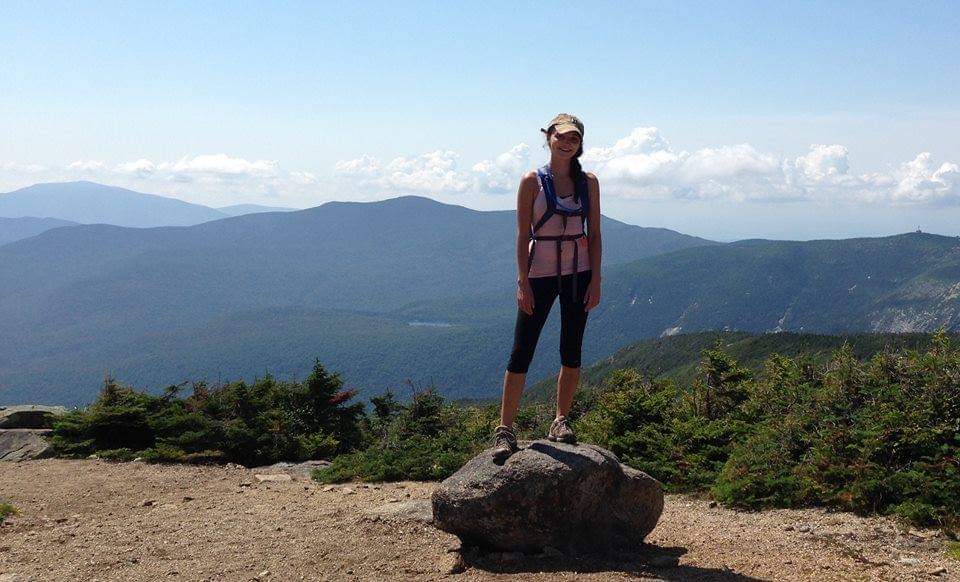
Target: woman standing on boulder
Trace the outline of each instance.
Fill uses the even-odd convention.
[[[556,297],[560,298],[561,320],[560,354],[562,363],[557,382],[557,411],[548,436],[549,440],[575,443],[576,439],[567,418],[579,380],[582,339],[588,314],[600,301],[601,234],[600,229],[599,182],[595,175],[582,171],[579,159],[583,152],[584,126],[578,118],[568,114],[559,114],[543,129],[550,152],[550,163],[523,176],[518,190],[517,219],[518,308],[513,347],[504,377],[500,424],[495,431],[494,459],[501,462],[518,450],[513,425],[526,377],[541,331]]]

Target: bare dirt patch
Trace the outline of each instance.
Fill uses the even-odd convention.
[[[426,524],[415,500],[428,500],[434,483],[319,485],[296,473],[288,480],[257,480],[254,471],[236,466],[198,466],[47,459],[0,465],[0,496],[21,511],[0,528],[0,580],[285,580],[489,580],[514,578],[518,574],[529,580],[615,580],[638,579],[744,581],[759,580],[960,580],[960,563],[945,555],[946,540],[934,531],[908,529],[891,520],[812,510],[783,510],[752,513],[729,510],[689,496],[668,495],[662,519],[649,538],[650,545],[634,554],[602,559],[575,559],[557,555],[488,554],[472,551],[457,552],[459,540]],[[397,511],[376,511],[387,504],[403,504]]]

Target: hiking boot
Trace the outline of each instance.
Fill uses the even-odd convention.
[[[493,451],[493,458],[495,462],[500,463],[504,462],[513,454],[519,450],[516,437],[512,429],[506,426],[500,425],[495,430],[495,443]]]
[[[574,433],[570,427],[566,416],[559,416],[552,422],[547,438],[551,441],[557,442],[557,441],[566,443],[575,444],[576,440]]]

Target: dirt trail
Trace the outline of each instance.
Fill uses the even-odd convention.
[[[932,531],[907,530],[891,520],[812,510],[791,510],[748,513],[729,510],[686,496],[668,496],[664,515],[649,540],[651,546],[635,554],[602,561],[543,556],[467,554],[458,565],[458,539],[420,522],[371,517],[363,512],[376,508],[429,497],[434,483],[411,483],[325,487],[297,475],[291,481],[257,482],[253,471],[236,466],[210,467],[49,459],[16,463],[0,463],[0,496],[22,511],[0,528],[0,582],[19,580],[393,580],[503,580],[521,576],[526,580],[615,580],[638,579],[744,581],[759,580],[960,580],[960,563],[944,554],[946,540]]]

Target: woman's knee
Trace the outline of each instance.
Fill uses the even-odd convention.
[[[519,349],[515,348],[511,354],[507,366],[507,371],[519,374],[526,374],[533,357],[533,350]]]
[[[567,352],[561,351],[561,364],[566,367],[571,368],[581,368],[581,355],[579,350],[575,352],[575,353],[571,351]]]

